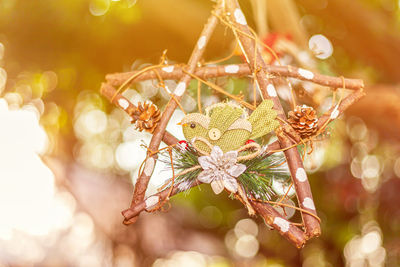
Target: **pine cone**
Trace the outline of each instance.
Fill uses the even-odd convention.
[[[318,130],[317,126],[318,118],[314,109],[305,105],[301,106],[296,106],[295,111],[289,111],[288,116],[288,121],[292,128],[304,139],[313,136]]]
[[[133,110],[132,114],[130,114],[132,118],[132,123],[136,123],[136,127],[139,131],[143,131],[144,130],[153,133],[161,117],[161,113],[157,106],[149,102],[147,102],[143,103],[139,102],[137,108]]]

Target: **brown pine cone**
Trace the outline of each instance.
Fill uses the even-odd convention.
[[[316,133],[318,129],[317,125],[318,121],[318,118],[314,109],[305,105],[301,106],[296,106],[295,111],[289,111],[288,116],[288,121],[292,128],[304,139],[312,136]]]
[[[143,103],[139,102],[137,108],[130,114],[132,118],[132,123],[136,123],[136,127],[139,131],[143,131],[144,130],[153,133],[161,117],[161,113],[157,106],[151,103],[152,102],[147,102]]]

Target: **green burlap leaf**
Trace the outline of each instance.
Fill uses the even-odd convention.
[[[275,119],[277,114],[273,109],[273,102],[265,99],[247,119],[247,113],[244,109],[231,103],[222,103],[216,104],[208,108],[206,115],[196,114],[189,114],[182,120],[183,124],[183,132],[187,141],[192,141],[194,137],[201,138],[194,144],[199,149],[206,152],[211,152],[211,146],[219,146],[225,152],[238,149],[245,144],[248,139],[254,139],[262,136],[274,130],[279,125]],[[211,136],[217,131],[217,138]]]
[[[249,120],[253,127],[252,132],[250,136],[251,139],[255,139],[263,136],[274,130],[279,126],[279,122],[275,119],[277,115],[277,111],[273,110],[273,105],[274,105],[272,100],[264,100],[250,116],[248,120]]]
[[[218,129],[223,133],[231,126],[233,122],[234,122],[242,116],[244,112],[244,110],[238,107],[233,106],[229,104],[222,104],[221,106],[217,106],[210,110],[210,122],[209,129],[216,128]]]

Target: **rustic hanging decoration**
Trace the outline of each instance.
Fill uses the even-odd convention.
[[[287,66],[267,65],[258,46],[259,39],[249,27],[237,0],[220,0],[217,4],[203,29],[187,64],[167,65],[164,54],[159,64],[137,71],[106,75],[106,82],[102,84],[101,93],[113,103],[127,112],[132,118],[139,130],[145,130],[153,134],[144,163],[136,183],[131,206],[122,212],[125,225],[135,223],[142,211],[152,212],[163,208],[164,204],[174,195],[203,183],[210,184],[215,194],[225,190],[243,203],[251,215],[256,214],[262,217],[266,223],[299,248],[303,247],[307,240],[321,234],[320,220],[317,214],[306,172],[297,146],[304,145],[303,141],[288,137],[286,129],[288,125],[302,138],[311,139],[321,133],[328,124],[364,95],[362,80],[326,76],[306,69]],[[333,104],[329,110],[318,117],[314,109],[304,106],[294,107],[287,119],[274,85],[272,81],[273,77],[289,77],[334,88],[340,88],[354,91]],[[181,122],[186,140],[179,141],[166,131],[166,127],[176,107],[182,108],[180,101],[185,93],[191,79],[195,79],[240,104],[220,103],[210,107],[202,114],[199,100],[199,113],[187,114]],[[246,64],[214,65],[201,65],[203,53],[218,21],[232,30],[241,49]],[[122,96],[123,88],[132,83],[149,79],[159,79],[160,84],[171,97],[162,114],[154,105],[145,103],[135,106]],[[254,88],[259,88],[263,101],[257,105],[255,99],[252,104],[244,101],[242,97],[229,93],[209,79],[223,76],[246,77],[254,77]],[[157,159],[170,163],[172,178],[160,190],[157,194],[145,197],[145,193]],[[296,193],[298,207],[292,207],[301,213],[302,221],[298,223],[289,221],[287,217],[274,208],[285,205],[283,199],[289,195],[292,187]],[[288,192],[281,199],[271,200],[274,193],[271,184],[276,179],[280,179]],[[273,131],[278,140],[268,145],[261,145],[260,138]],[[166,88],[163,79],[177,80],[177,88]],[[159,154],[159,146],[162,140],[169,146]],[[283,151],[284,157],[274,153]]]

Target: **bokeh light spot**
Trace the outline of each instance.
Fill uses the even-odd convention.
[[[309,48],[314,54],[317,58],[321,59],[325,59],[331,56],[333,52],[333,47],[331,43],[324,35],[319,34],[312,36],[309,40]]]
[[[118,146],[115,153],[116,160],[120,168],[127,171],[133,170],[139,167],[141,163],[146,156],[146,152],[145,149],[138,149],[141,143],[141,141],[130,141],[128,142],[124,142],[118,145]]]
[[[376,231],[372,231],[363,236],[361,243],[361,248],[362,252],[366,254],[374,252],[374,251],[380,247],[381,243],[381,238],[380,233]]]
[[[244,235],[248,235],[257,236],[258,232],[258,226],[252,219],[246,218],[247,219],[243,219],[237,222],[234,229],[235,235],[239,238]]]
[[[259,244],[256,238],[252,235],[243,235],[236,241],[235,248],[236,253],[241,256],[246,258],[250,258],[254,257],[257,253],[259,249]]]
[[[110,7],[110,0],[91,0],[90,4],[89,5],[89,9],[90,13],[94,16],[101,16],[105,14],[106,14]]]
[[[7,79],[7,72],[2,68],[0,68],[0,94],[1,94],[5,87]]]

